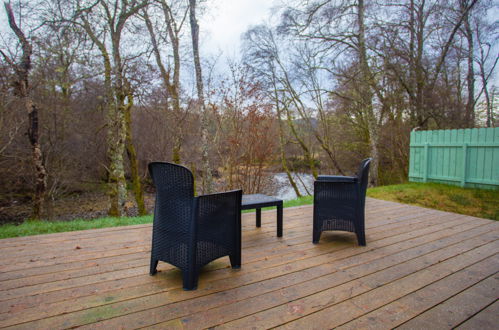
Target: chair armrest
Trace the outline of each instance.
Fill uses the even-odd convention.
[[[230,190],[232,191],[228,191],[216,193],[206,194],[197,196],[196,198],[200,200],[208,200],[215,201],[215,203],[217,203],[216,201],[221,201],[232,198],[237,198],[240,194],[242,199],[242,190]]]
[[[319,175],[317,178],[317,181],[331,182],[344,183],[353,183],[357,182],[357,177],[345,176],[324,175]]]
[[[195,219],[198,229],[196,234],[198,239],[207,241],[216,242],[224,246],[231,246],[234,244],[240,248],[241,242],[241,208],[242,190],[235,190],[226,192],[198,196],[194,199],[197,205]]]
[[[225,192],[202,195],[196,197],[198,206],[197,211],[199,219],[197,220],[203,222],[204,219],[214,217],[225,217],[230,216],[236,214],[240,214],[241,208],[242,190],[234,190]]]

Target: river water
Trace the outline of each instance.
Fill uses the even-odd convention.
[[[293,188],[289,182],[287,175],[283,172],[274,174],[273,178],[273,182],[275,190],[274,196],[278,198],[285,200],[291,200],[297,198],[296,194]],[[313,184],[314,180],[313,175],[305,173],[291,173],[296,183],[301,194],[305,196],[309,194],[313,194]]]

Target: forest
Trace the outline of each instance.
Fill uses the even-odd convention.
[[[241,36],[239,55],[206,56],[203,27],[200,19],[218,0],[3,0],[0,21],[0,223],[55,218],[68,207],[75,216],[118,216],[149,213],[148,196],[154,193],[146,167],[150,161],[165,161],[183,164],[194,172],[198,194],[240,188],[246,193],[271,192],[273,173],[284,172],[299,196],[295,173],[350,175],[365,156],[372,157],[370,186],[407,182],[409,137],[412,130],[494,127],[498,125],[498,80],[497,75],[499,2],[488,0],[278,0],[261,24],[251,26]]]

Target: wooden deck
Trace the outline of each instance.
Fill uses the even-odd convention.
[[[214,327],[243,329],[276,327],[300,329],[347,328],[424,328],[429,329],[459,327],[465,329],[497,328],[499,311],[498,292],[499,284],[499,222],[371,199],[366,209],[367,247],[358,247],[353,234],[337,232],[324,233],[318,246],[311,243],[312,206],[284,209],[284,238],[276,238],[275,211],[262,212],[262,228],[254,228],[254,213],[243,215],[243,264],[240,270],[230,269],[228,258],[222,258],[210,264],[200,278],[198,291],[182,291],[180,271],[160,262],[160,273],[153,277],[148,275],[148,269],[151,229],[150,225],[131,226],[0,240],[0,326],[30,329],[52,329],[76,327],[109,329],[122,328],[203,328]]]

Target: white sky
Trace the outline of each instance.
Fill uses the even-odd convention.
[[[207,10],[200,19],[199,23],[202,43],[202,47],[206,53],[216,54],[222,51],[224,55],[239,55],[240,37],[251,25],[255,25],[263,22],[270,12],[270,8],[275,4],[275,0],[210,0]]]

